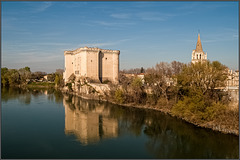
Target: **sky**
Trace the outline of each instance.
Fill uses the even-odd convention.
[[[1,39],[1,63],[2,67],[13,68],[18,69],[26,66],[30,67],[33,72],[40,71],[51,73],[64,68],[64,50],[74,50],[80,47],[98,47],[104,49],[120,50],[120,69],[138,68],[142,67],[146,68],[151,67],[160,62],[166,62],[179,61],[185,63],[191,62],[191,58],[192,50],[196,48],[197,36],[199,31],[204,52],[206,52],[210,61],[218,61],[232,69],[238,69],[239,31],[238,2],[160,2],[88,2],[53,2],[49,1],[41,2],[1,2],[1,26],[2,30]]]

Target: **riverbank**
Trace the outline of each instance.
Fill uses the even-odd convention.
[[[126,107],[131,107],[143,109],[148,109],[158,111],[164,113],[182,120],[194,125],[198,127],[209,129],[220,132],[226,134],[232,134],[238,136],[239,136],[238,124],[234,125],[236,126],[231,126],[227,124],[223,121],[223,122],[219,120],[219,121],[214,120],[212,121],[201,123],[192,121],[192,120],[179,117],[177,117],[174,115],[172,113],[170,109],[172,106],[162,107],[155,105],[157,106],[145,105],[139,105],[132,103],[124,104],[120,104],[102,95],[90,94],[85,94],[81,93],[81,94],[71,91],[72,92],[66,91],[62,89],[61,90],[63,93],[68,94],[74,95],[80,97],[84,99],[92,100],[105,101],[114,104],[120,105]],[[234,112],[236,112],[235,110]]]
[[[35,88],[54,88],[55,86],[55,84],[54,83],[46,82],[33,82],[29,84],[24,85],[26,86],[24,87]]]

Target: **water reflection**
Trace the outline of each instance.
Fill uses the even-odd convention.
[[[147,138],[145,145],[146,150],[155,158],[234,158],[238,158],[239,155],[238,150],[238,137],[236,136],[223,134],[206,129],[198,128],[192,125],[156,111],[138,109],[129,107],[123,107],[107,103],[94,101],[84,100],[78,97],[70,96],[64,96],[64,100],[63,103],[65,107],[65,134],[74,134],[81,143],[85,145],[98,142],[102,139],[107,138],[116,138],[122,135],[127,135],[132,134],[137,137],[146,136]]]
[[[104,104],[97,103],[93,104],[81,99],[77,97],[67,96],[65,94],[63,104],[65,108],[65,134],[74,134],[81,143],[85,145],[98,142],[101,138],[102,139],[117,137],[118,135],[118,121],[115,119],[109,117],[110,113],[110,112],[109,108],[105,108]]]
[[[125,159],[130,157],[137,158],[144,156],[147,158],[185,158],[216,158],[233,158],[237,159],[239,156],[239,137],[231,135],[227,135],[205,129],[201,129],[177,119],[153,110],[147,110],[128,107],[124,107],[108,103],[82,99],[74,96],[64,95],[58,90],[37,89],[2,88],[2,103],[5,108],[2,121],[3,127],[2,133],[5,137],[4,141],[5,153],[9,155],[21,155],[25,150],[14,149],[7,147],[11,142],[13,147],[18,145],[18,143],[13,143],[12,138],[25,133],[23,129],[16,130],[17,126],[23,126],[30,131],[32,127],[36,125],[36,128],[41,130],[42,125],[47,127],[44,131],[51,130],[51,134],[46,132],[46,143],[53,143],[52,140],[56,140],[56,144],[53,148],[57,150],[61,150],[62,155],[68,158],[69,155],[75,155],[75,158],[80,158],[84,155],[88,158],[99,158],[92,155],[93,151],[98,152],[102,157],[117,158],[116,154],[126,148],[129,153],[122,153]],[[46,105],[45,107],[39,107],[38,110],[31,110],[35,117],[27,116],[21,118],[21,115],[25,115],[27,109],[21,110],[6,110],[7,107],[19,104],[18,101],[27,105],[36,106],[35,103],[40,103]],[[13,114],[18,115],[20,123],[15,123],[15,116],[13,116],[14,124],[10,130],[6,127],[11,127],[10,118]],[[23,149],[26,141],[28,143],[30,135],[36,134],[36,132],[32,132],[26,137],[23,136]],[[37,132],[40,135],[31,137],[33,141],[43,136],[43,132]],[[43,155],[47,153],[40,148],[36,155]],[[71,143],[75,138],[83,145],[74,145],[77,143]],[[51,123],[54,119],[54,124],[60,128],[52,129]],[[39,147],[37,143],[32,143],[30,148]],[[50,152],[53,158],[57,157],[58,153]],[[104,143],[111,139],[115,139],[110,143]],[[49,120],[44,122],[43,115]],[[32,119],[40,119],[35,121],[31,123]],[[62,115],[65,110],[65,119]],[[59,108],[49,105],[54,104],[53,106],[60,106]],[[76,135],[74,137],[64,135]],[[15,135],[11,134],[12,129]],[[134,147],[129,147],[132,143]],[[19,107],[26,106],[21,104]],[[79,150],[85,151],[80,153]],[[130,139],[134,136],[134,140]],[[61,105],[54,105],[56,103]],[[6,139],[12,139],[7,141]],[[65,129],[65,134],[63,132]]]
[[[48,100],[53,101],[56,103],[62,103],[63,97],[61,91],[50,88],[49,89],[45,88],[40,88],[36,89],[30,88],[9,87],[1,87],[1,98],[2,102],[7,102],[10,100],[18,100],[20,103],[28,105],[30,104],[33,98],[37,99],[40,96],[44,94],[48,97]]]

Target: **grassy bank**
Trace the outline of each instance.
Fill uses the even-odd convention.
[[[54,82],[33,82],[31,83],[26,85],[26,87],[31,88],[54,88],[55,85]]]

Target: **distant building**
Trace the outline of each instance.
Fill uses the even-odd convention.
[[[200,62],[204,62],[207,61],[207,51],[205,54],[203,51],[201,42],[200,38],[200,34],[198,34],[198,38],[197,42],[196,49],[192,51],[192,63]]]
[[[44,80],[48,81],[49,75],[44,75],[43,79],[44,77]]]
[[[140,78],[143,84],[145,83],[144,76],[145,78],[144,73],[140,73],[136,75],[138,76],[136,77]]]
[[[118,82],[119,66],[119,57],[120,51],[118,50],[109,50],[97,48],[93,48],[85,47],[83,48],[79,48],[75,50],[71,51],[66,51],[64,52],[65,60],[65,72],[63,73],[63,77],[66,84],[67,82],[69,77],[73,74],[78,78],[82,77],[86,77],[102,82],[106,80],[109,80],[116,83]]]
[[[236,88],[237,87],[238,89],[239,85],[239,71],[238,70],[234,71],[232,70],[228,70],[228,72],[227,85],[226,83],[227,88]]]

